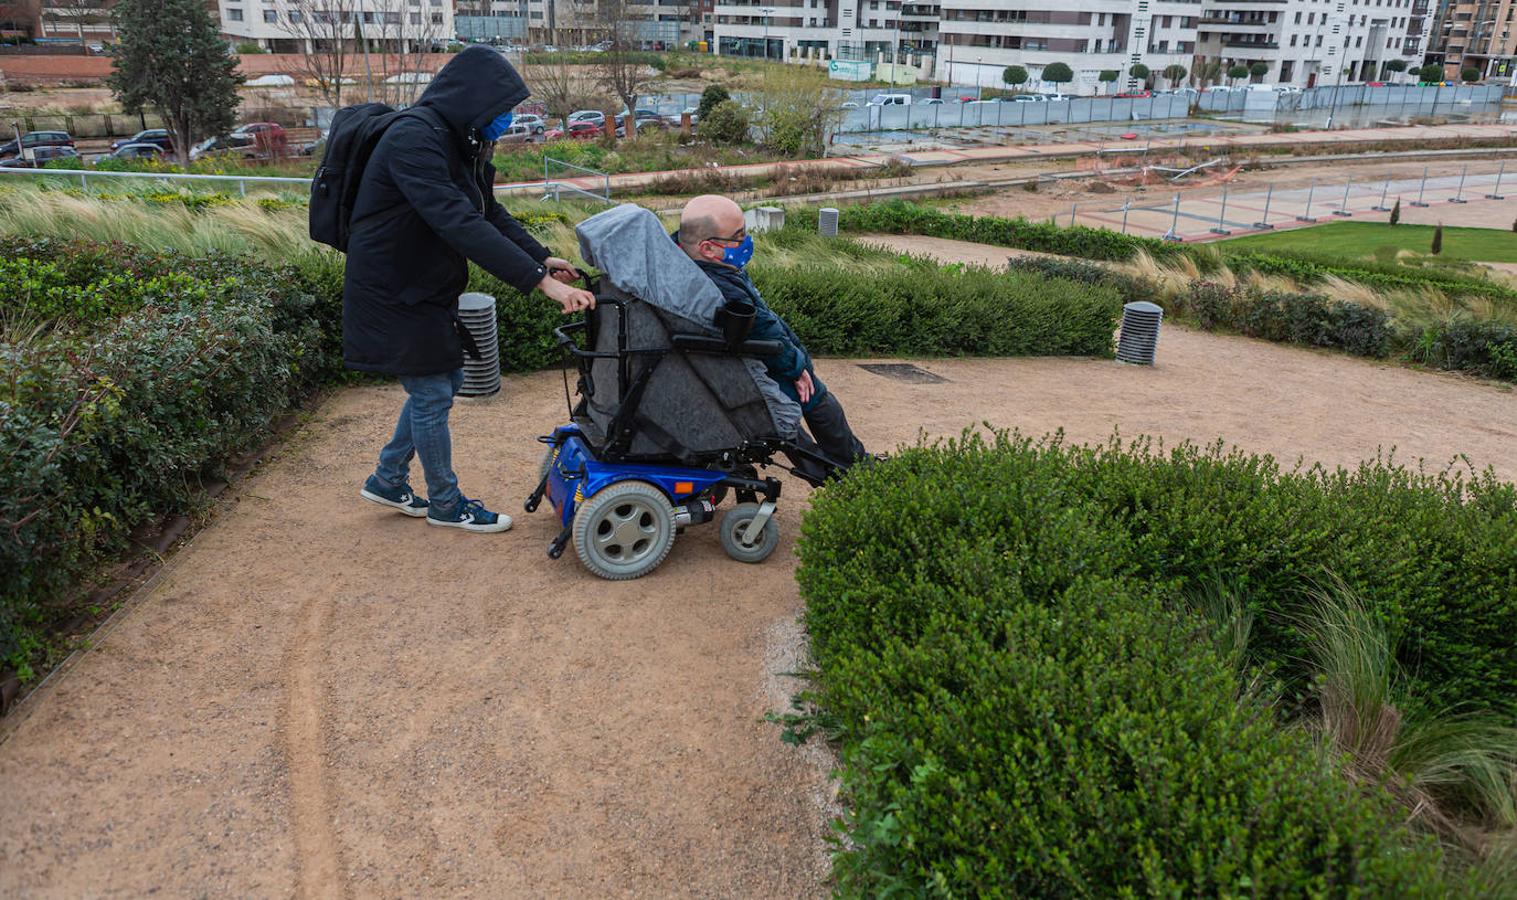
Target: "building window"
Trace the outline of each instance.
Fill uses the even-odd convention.
[[[443,24],[443,14],[435,12],[431,14],[431,23],[435,25],[439,25]]]
[[[292,24],[299,24],[303,22],[303,13],[299,10],[290,10],[288,13],[288,21]]]
[[[274,10],[263,10],[263,19],[265,23],[272,24],[276,24],[278,19],[277,12]]]
[[[410,24],[418,26],[421,24],[421,13],[412,12],[409,15]],[[541,13],[534,13],[532,17],[541,19]]]
[[[243,11],[238,8],[228,8],[227,12],[228,20],[235,22],[240,22],[244,21]]]
[[[399,12],[383,12],[383,20],[386,25],[399,25],[401,21]]]

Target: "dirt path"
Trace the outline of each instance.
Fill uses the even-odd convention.
[[[803,492],[782,507],[783,546],[768,564],[746,568],[724,558],[712,528],[688,531],[655,576],[622,585],[594,580],[571,556],[553,563],[542,552],[555,530],[547,514],[523,517],[507,536],[463,536],[361,504],[354,495],[401,399],[397,388],[366,387],[339,393],[262,473],[248,482],[95,649],[27,706],[0,750],[0,895],[462,896],[631,895],[807,896],[824,892],[825,783],[814,758],[784,746],[762,717],[783,696],[772,680],[800,603],[790,574]],[[1348,464],[1396,444],[1401,457],[1440,466],[1461,452],[1517,478],[1517,422],[1510,390],[1330,355],[1167,328],[1154,370],[1088,360],[941,361],[921,364],[948,381],[914,385],[870,374],[844,361],[823,361],[822,370],[871,447],[950,433],[983,419],[1040,433],[1062,426],[1074,440],[1101,440],[1113,432],[1228,440],[1285,457]],[[459,407],[454,437],[465,489],[515,508],[539,453],[533,436],[557,422],[563,400],[556,372],[507,380],[504,400]]]

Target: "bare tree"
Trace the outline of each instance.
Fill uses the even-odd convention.
[[[0,0],[0,26],[8,30],[23,32],[28,38],[35,37],[35,31],[40,10],[40,0]]]
[[[639,58],[639,54],[643,22],[639,20],[630,0],[598,0],[594,21],[596,30],[604,34],[604,38],[610,45],[604,53],[599,54],[594,67],[600,84],[622,101],[628,113],[626,120],[627,137],[635,135],[635,115],[638,98],[646,93],[658,74]]]
[[[381,100],[396,106],[407,106],[415,102],[427,83],[434,68],[430,50],[448,36],[442,35],[444,18],[440,5],[432,5],[430,0],[374,0],[371,12],[365,14],[361,21],[366,41],[376,42],[380,53],[376,56]]]
[[[347,75],[349,52],[354,49],[352,38],[352,23],[359,0],[289,0],[286,13],[279,23],[281,30],[299,42],[298,54],[289,65],[291,75],[314,83],[322,98],[333,107],[341,107],[344,85],[352,79]]]

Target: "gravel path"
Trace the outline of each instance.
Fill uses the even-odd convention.
[[[396,387],[362,387],[335,395],[260,474],[244,483],[101,642],[8,722],[0,752],[0,896],[490,896],[599,895],[805,896],[825,893],[826,757],[786,747],[762,717],[788,693],[774,673],[794,666],[800,603],[790,574],[804,491],[794,486],[782,508],[783,545],[768,564],[746,568],[725,559],[712,527],[687,531],[657,574],[617,585],[593,579],[570,555],[553,563],[543,553],[556,528],[541,511],[504,536],[472,536],[439,529],[360,503],[355,494],[402,398]],[[1337,356],[1168,328],[1154,370],[1088,360],[969,360],[920,363],[948,380],[935,385],[898,382],[831,359],[820,366],[867,442],[876,449],[988,420],[1040,433],[1060,427],[1081,442],[1144,432],[1173,440],[1217,438],[1288,458],[1348,464],[1392,446],[1439,467],[1461,452],[1517,477],[1512,392],[1500,387]],[[563,414],[557,373],[507,379],[502,399],[456,410],[456,453],[465,490],[516,509],[540,451],[533,439]]]

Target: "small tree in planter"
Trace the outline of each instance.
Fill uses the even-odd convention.
[[[1469,83],[1474,83],[1480,81],[1482,76],[1480,70],[1474,67],[1466,67],[1461,72],[1461,77],[1464,82]]]
[[[1242,65],[1234,65],[1228,69],[1227,73],[1230,86],[1235,86],[1237,80],[1246,78],[1250,75],[1249,67]]]
[[[1117,81],[1121,73],[1117,70],[1102,70],[1099,74],[1099,81],[1105,85],[1109,85]]]
[[[1056,62],[1046,66],[1041,75],[1041,80],[1061,86],[1072,81],[1074,76],[1070,66],[1061,62]]]
[[[1019,89],[1029,80],[1029,75],[1028,71],[1025,67],[1018,65],[1013,65],[1005,68],[1002,74],[1002,81],[1010,87],[1014,89]]]
[[[1163,69],[1162,76],[1169,80],[1171,88],[1178,88],[1179,84],[1188,76],[1189,72],[1185,66],[1178,64],[1173,64]]]
[[[1388,72],[1398,75],[1405,72],[1408,67],[1405,60],[1398,59],[1394,59],[1386,62],[1385,67]]]
[[[1269,68],[1268,64],[1263,62],[1256,62],[1249,66],[1249,71],[1255,82],[1261,81],[1264,76],[1268,74]]]
[[[1435,228],[1430,249],[1431,254],[1436,256],[1441,254],[1443,246],[1443,229],[1440,222]]]
[[[1433,83],[1442,82],[1444,75],[1444,66],[1437,64],[1428,64],[1421,67],[1417,72],[1420,83]]]
[[[1394,204],[1389,217],[1389,224],[1394,226],[1399,224],[1401,212],[1401,205],[1399,196]]]
[[[1140,63],[1130,66],[1129,75],[1133,78],[1138,80],[1147,86],[1147,80],[1151,73],[1148,67]]]

